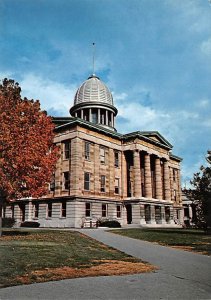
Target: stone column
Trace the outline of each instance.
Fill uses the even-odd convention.
[[[82,155],[82,151],[83,147],[82,140],[77,137],[71,140],[71,167],[70,186],[70,192],[74,195],[81,195],[82,189],[83,189],[84,179],[84,173],[82,165],[83,165]]]
[[[83,109],[81,109],[81,118],[82,120],[84,116],[83,115]]]
[[[75,112],[75,117],[77,117],[77,112]]]
[[[155,206],[154,205],[150,205],[150,215],[151,217],[150,224],[156,224],[155,217]]]
[[[108,127],[108,111],[106,109],[106,121],[105,123]]]
[[[98,144],[94,144],[94,155],[95,153],[94,158],[94,191],[96,195],[99,195],[100,193],[100,187],[99,174],[100,176],[99,172],[100,166],[99,155],[100,149],[99,151],[99,146]]]
[[[111,113],[111,127],[114,127],[114,116],[112,112]]]
[[[148,198],[152,198],[152,192],[151,175],[150,160],[150,156],[147,152],[145,155],[145,197]]]
[[[165,207],[163,206],[161,206],[161,224],[166,224],[165,213]]]
[[[121,152],[121,171],[122,187],[122,194],[124,198],[127,197],[127,165],[125,156],[124,152]]]
[[[173,169],[172,166],[169,170],[170,174],[170,195],[172,202],[174,199],[174,189],[173,174]]]
[[[138,149],[133,151],[134,167],[134,195],[136,198],[140,198],[141,196],[141,178],[140,161],[140,157]]]
[[[170,183],[169,172],[169,168],[168,161],[164,161],[164,199],[167,200],[171,200],[170,193]]]
[[[141,225],[144,224],[142,225],[146,224],[145,217],[145,209],[144,204],[140,204],[140,225]]]
[[[190,221],[191,221],[193,216],[192,209],[191,205],[188,205],[188,209]]]
[[[125,205],[123,203],[122,210],[122,224],[120,225],[127,225],[127,213]]]
[[[32,202],[33,201],[29,200],[28,205],[28,221],[31,221],[32,219],[32,215],[33,211]]]
[[[182,207],[181,210],[179,212],[179,220],[180,224],[184,224],[184,210]]]
[[[156,199],[162,199],[162,188],[161,173],[161,169],[160,158],[156,157],[155,162],[155,175],[156,191]]]
[[[173,206],[170,206],[170,218],[168,223],[170,224],[174,224],[174,211]]]
[[[140,224],[140,209],[139,204],[133,204],[132,207],[132,223],[135,224]]]
[[[105,118],[104,111],[105,110],[101,111],[102,117],[102,123],[104,126],[105,122]]]
[[[177,175],[176,173],[177,178],[177,182],[178,194],[178,204],[181,204],[181,185],[180,174],[180,170],[177,170]]]
[[[109,180],[108,190],[110,194],[111,197],[115,196],[114,195],[114,187],[115,175],[114,158],[114,153],[113,149],[109,148],[108,152],[109,158],[108,156],[109,166],[108,164],[109,170],[108,168],[109,172],[109,176],[108,180]],[[120,196],[121,194],[121,187],[122,185],[120,181],[119,184],[120,182],[119,191]]]
[[[92,122],[92,116],[91,112],[92,112],[91,108],[89,108],[89,122]]]
[[[98,108],[98,124],[100,124],[100,108]]]

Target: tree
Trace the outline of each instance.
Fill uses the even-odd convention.
[[[21,98],[21,89],[18,84],[12,80],[4,79],[0,87],[0,228],[2,219],[2,207],[5,202],[13,200],[32,196],[36,198],[43,195],[47,192],[48,184],[52,177],[58,157],[58,149],[53,145],[54,133],[54,126],[49,116],[43,111],[41,111],[39,101],[30,100]]]
[[[211,169],[210,165],[208,167],[201,166],[200,170],[201,171],[194,174],[193,180],[191,180],[191,183],[193,187],[194,188],[188,191],[187,192],[187,196],[192,200],[195,205],[196,209],[196,225],[201,228],[205,229],[206,231],[211,228]],[[208,151],[208,154],[206,158],[209,164],[210,164],[211,153],[211,151]]]

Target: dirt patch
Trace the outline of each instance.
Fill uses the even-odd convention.
[[[16,282],[23,284],[28,284],[34,282],[42,282],[54,280],[58,280],[76,278],[80,277],[97,276],[125,275],[150,272],[157,270],[157,267],[145,263],[139,262],[134,262],[111,260],[104,260],[100,261],[97,261],[101,264],[86,268],[79,268],[81,269],[69,267],[53,268],[48,268],[41,270],[33,271],[28,274],[21,276],[16,277]]]
[[[188,251],[193,251],[194,249],[194,247],[190,246],[171,246],[171,248],[174,248]]]

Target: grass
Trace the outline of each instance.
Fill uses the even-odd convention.
[[[83,235],[77,232],[65,231],[44,231],[40,230],[30,231],[6,230],[0,240],[0,287],[4,287],[8,286],[38,282],[88,276],[113,275],[131,274],[151,271],[155,269],[154,267],[128,255],[105,245]]]
[[[177,248],[180,248],[184,250],[192,251],[207,255],[211,255],[211,236],[206,234],[202,230],[188,229],[140,229],[134,228],[132,229],[116,230],[111,232],[118,234],[133,238],[157,243],[161,245],[169,246]]]

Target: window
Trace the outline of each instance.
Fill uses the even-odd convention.
[[[115,178],[115,194],[119,194],[119,178]]]
[[[102,204],[102,217],[107,217],[107,204]]]
[[[50,191],[54,191],[55,189],[55,175],[54,173],[51,179],[51,181],[49,185],[49,189]]]
[[[177,170],[173,169],[173,181],[176,181],[176,171]]]
[[[85,141],[85,159],[88,160],[90,159],[90,143]]]
[[[121,218],[121,206],[119,205],[117,205],[116,209],[117,207],[117,218]]]
[[[90,173],[86,172],[84,174],[84,189],[86,190],[90,190]]]
[[[25,204],[24,203],[20,203],[19,205],[20,213],[20,217],[21,221],[25,221]],[[37,213],[35,217],[38,218],[38,211],[37,209]],[[39,205],[38,208],[39,210]]]
[[[85,216],[87,217],[91,217],[91,203],[86,203],[85,206]]]
[[[93,109],[92,112],[92,122],[95,124],[99,123],[98,122],[98,116],[97,111]]]
[[[47,204],[46,209],[47,209],[46,214],[47,218],[51,218],[52,216],[52,203],[51,202]]]
[[[66,216],[66,201],[63,201],[61,204],[61,217],[65,218]]]
[[[174,201],[178,200],[177,199],[177,194],[175,189],[173,193],[174,197]]]
[[[115,160],[115,167],[119,167],[119,152],[117,151],[114,152]]]
[[[63,175],[64,188],[65,190],[69,190],[70,188],[70,172],[64,172]]]
[[[71,150],[71,142],[69,141],[65,141],[64,144],[64,159],[69,159],[70,158]]]
[[[105,184],[106,178],[105,180],[105,175],[101,175],[100,180],[101,188],[101,192],[105,192]]]
[[[105,148],[102,148],[101,146],[100,151],[100,161],[101,163],[105,163]]]
[[[11,215],[13,219],[14,217],[14,204],[11,204]]]
[[[38,218],[39,216],[39,203],[35,203],[33,207],[34,214],[34,218]]]
[[[2,211],[3,209],[3,218],[7,217],[6,216],[6,206],[3,206]]]

